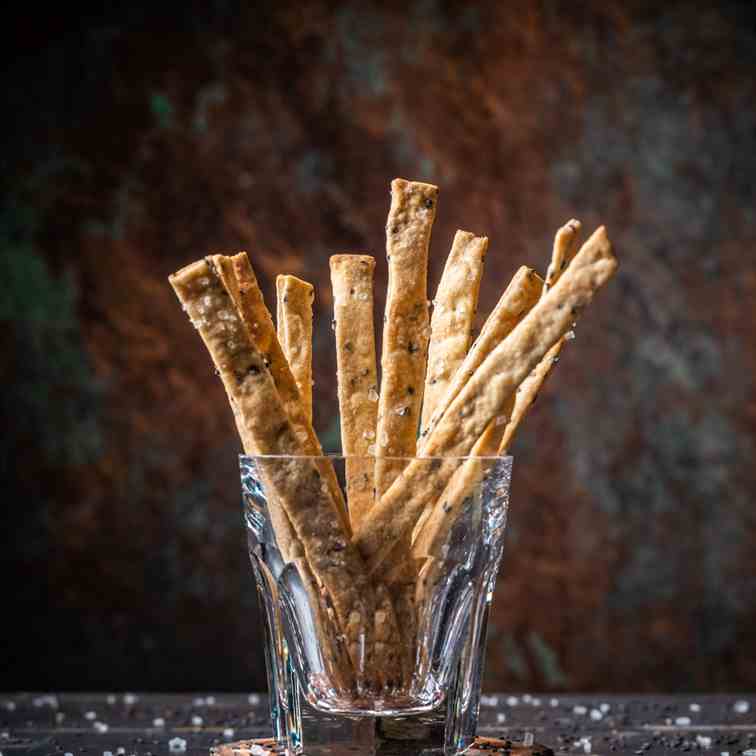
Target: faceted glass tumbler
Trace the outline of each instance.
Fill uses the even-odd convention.
[[[386,546],[384,559],[371,558],[360,539],[374,526],[375,503],[350,539],[323,541],[323,528],[342,528],[335,508],[330,522],[325,522],[308,497],[346,497],[379,461],[372,458],[240,456],[245,518],[250,557],[266,625],[266,658],[272,722],[276,740],[291,753],[455,754],[473,744],[476,733],[488,614],[502,553],[513,458],[415,458],[390,461],[395,471],[413,484],[394,483],[394,511],[421,514],[403,540]],[[357,595],[361,613],[344,612],[344,597]],[[290,483],[302,480],[316,483],[302,488]],[[331,552],[322,553],[327,541]]]

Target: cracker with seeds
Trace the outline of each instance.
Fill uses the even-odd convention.
[[[279,275],[276,280],[277,302],[277,330],[279,341],[296,382],[308,421],[312,424],[312,349],[313,321],[312,306],[314,298],[314,289],[312,285],[292,275]]]
[[[384,321],[381,366],[382,370],[376,438],[376,489],[379,496],[385,492],[404,467],[405,461],[398,458],[415,456],[416,444],[426,365],[429,330],[427,291],[427,271],[430,236],[436,213],[438,189],[435,185],[396,179],[391,184],[391,205],[386,226],[388,271],[388,289]]]
[[[479,237],[468,231],[457,230],[434,300],[425,385],[423,397],[421,428],[427,427],[434,409],[445,392],[453,376],[463,361],[469,349],[477,306],[484,259],[488,246],[488,237]]]
[[[247,254],[243,252],[233,256],[213,255],[211,259],[225,287],[235,304],[237,313],[256,347],[262,354],[293,428],[305,454],[315,456],[323,456],[322,448],[307,414],[287,359],[279,342],[273,322]],[[316,463],[327,483],[332,497],[337,504],[342,523],[351,536],[351,529],[342,492],[332,463],[326,457]]]
[[[370,255],[342,254],[330,257],[330,267],[334,304],[334,316],[337,363],[337,376],[342,452],[347,458],[345,465],[347,496],[350,521],[354,530],[367,514],[374,501],[374,458],[378,404],[376,359],[373,304],[373,276],[375,261]]]

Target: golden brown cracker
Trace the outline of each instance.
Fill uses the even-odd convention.
[[[372,506],[374,495],[374,459],[378,405],[378,392],[373,310],[373,274],[375,266],[375,259],[367,255],[341,254],[330,257],[330,266],[334,305],[334,316],[337,362],[337,375],[342,447],[342,452],[346,459],[346,479],[349,516],[354,530]]]
[[[323,451],[310,420],[307,415],[298,387],[276,333],[270,312],[266,306],[252,266],[246,253],[242,252],[232,257],[216,255],[211,258],[236,307],[237,312],[255,345],[261,353],[272,376],[282,402],[305,454],[322,457]],[[331,495],[338,506],[343,525],[351,537],[351,529],[342,492],[331,461],[324,457],[316,462],[328,484]]]
[[[456,371],[462,363],[469,349],[477,305],[484,260],[488,245],[488,237],[481,237],[459,229],[456,234],[434,299],[426,376],[423,398],[421,428],[428,425],[434,409],[446,390]]]
[[[277,300],[277,330],[279,341],[296,382],[308,421],[312,424],[312,353],[313,319],[312,307],[314,298],[314,288],[311,284],[292,275],[279,275],[276,280]]]
[[[389,280],[384,321],[381,364],[382,371],[378,412],[376,447],[376,489],[379,496],[390,486],[405,464],[401,458],[415,455],[425,373],[429,332],[427,289],[428,248],[437,205],[438,187],[428,184],[396,179],[391,184],[391,204],[386,227]]]

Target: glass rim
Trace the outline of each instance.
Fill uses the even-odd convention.
[[[325,453],[317,455],[252,454],[238,453],[239,460],[253,460],[257,459],[268,460],[370,460],[378,461],[383,460],[399,460],[408,462],[418,460],[422,460],[430,462],[438,460],[443,461],[449,460],[462,462],[467,460],[490,461],[510,461],[514,459],[513,455],[498,455],[476,456],[469,455],[463,456],[448,455],[444,456],[401,456],[347,455],[336,453]]]

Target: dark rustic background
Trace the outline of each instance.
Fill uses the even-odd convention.
[[[334,252],[363,249],[378,256],[378,308],[383,307],[383,248],[388,182],[396,176],[433,181],[442,187],[432,246],[432,291],[456,227],[491,236],[480,309],[487,313],[518,264],[546,265],[554,230],[570,217],[608,226],[621,260],[621,272],[592,307],[518,439],[508,552],[495,604],[486,678],[488,688],[603,690],[735,690],[756,687],[755,313],[756,35],[749,3],[551,2],[322,2],[254,4],[216,1],[171,6],[133,3],[106,11],[10,12],[3,27],[5,101],[0,222],[3,520],[0,555],[4,579],[0,687],[7,689],[263,689],[260,622],[243,542],[232,417],[206,354],[165,281],[169,272],[209,251],[248,249],[271,303],[274,274],[291,271],[316,283],[316,423],[326,447],[338,443],[327,259]]]

